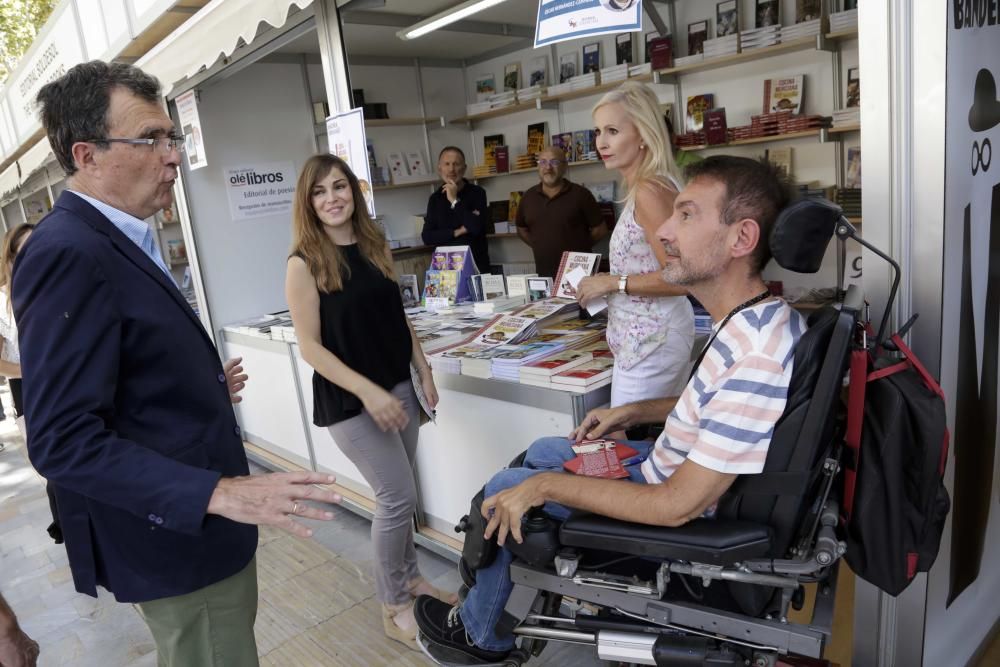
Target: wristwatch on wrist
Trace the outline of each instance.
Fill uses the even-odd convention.
[[[618,287],[618,292],[621,294],[627,294],[627,286],[628,276],[623,274],[619,276]]]

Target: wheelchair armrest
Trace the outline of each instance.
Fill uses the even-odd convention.
[[[751,522],[734,520],[696,519],[680,527],[670,528],[621,521],[593,514],[574,514],[563,523],[560,530],[560,543],[565,546],[590,548],[652,558],[689,561],[713,565],[726,565],[750,558],[764,557],[770,550],[771,531],[768,526]]]

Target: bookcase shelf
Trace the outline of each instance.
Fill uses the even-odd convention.
[[[403,118],[373,119],[365,120],[365,127],[382,127],[405,126],[420,126],[420,125],[445,127],[445,118],[440,117],[421,117]]]
[[[544,95],[535,99],[512,105],[491,110],[487,112],[459,117],[451,120],[452,124],[474,123],[480,121],[512,114],[528,110],[540,110],[544,108],[552,108],[560,102],[596,95],[616,88],[626,81],[648,82],[653,80],[653,74],[651,73],[616,81],[554,95]]]
[[[810,130],[799,132],[743,139],[720,144],[706,145],[687,146],[679,148],[680,151],[698,151],[708,149],[776,142],[811,137],[821,137],[824,128]]]
[[[471,124],[475,122],[508,115],[525,111],[542,109],[544,100],[540,97],[532,100],[494,109],[483,113],[464,116],[452,119],[451,124]]]
[[[470,180],[475,181],[483,180],[491,178],[507,176],[519,174],[537,173],[537,166],[531,168],[511,170],[507,172],[488,174],[476,177],[472,176],[466,177]],[[600,160],[588,160],[584,161],[577,161],[568,163],[567,168],[592,165],[604,165]]]
[[[379,191],[399,189],[417,187],[421,186],[432,185],[438,182],[437,178],[430,179],[386,185],[380,185],[372,187],[374,191]]]
[[[840,134],[852,132],[859,132],[861,128],[860,124],[851,124],[842,126],[829,128],[828,131],[831,134]]]
[[[827,33],[825,38],[832,40],[839,40],[857,38],[858,36],[858,29],[856,27],[850,29]]]
[[[797,39],[765,47],[741,51],[737,53],[708,59],[702,61],[665,69],[657,70],[660,75],[666,77],[673,77],[679,74],[684,74],[715,69],[752,61],[792,52],[812,49],[821,50],[823,46],[823,36],[816,35]]]

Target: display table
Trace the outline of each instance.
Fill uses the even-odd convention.
[[[567,435],[590,409],[606,404],[611,396],[609,384],[583,394],[515,383],[434,372],[435,381],[440,397],[436,422],[421,427],[417,461],[419,543],[455,559],[460,545],[452,529],[460,517],[468,512],[470,500],[486,481],[539,436]],[[375,496],[355,466],[341,452],[327,429],[312,426],[312,370],[302,359],[297,344],[253,336],[223,329],[220,336],[225,357],[243,357],[243,365],[250,378],[235,409],[251,459],[271,469],[303,469],[330,472],[337,476],[337,488],[345,495],[345,507],[370,517]]]

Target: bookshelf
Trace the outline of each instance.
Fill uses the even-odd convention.
[[[766,58],[791,52],[807,50],[829,50],[822,34],[793,40],[761,48],[746,50],[733,54],[706,59],[701,61],[680,66],[662,69],[655,71],[662,77],[674,77],[678,75],[711,70]]]
[[[424,117],[402,118],[376,119],[366,119],[365,124],[366,128],[407,126],[434,126],[445,127],[445,120],[443,116],[438,117]]]
[[[823,133],[826,128],[817,129],[798,132],[736,140],[731,142],[710,145],[706,144],[681,147],[677,150],[688,152],[709,149],[777,142],[798,139],[813,137],[820,137],[821,142],[823,139]]]
[[[478,176],[478,177],[467,175],[467,180],[476,181],[499,177],[521,174],[537,173],[537,167],[531,168],[519,169],[511,170],[507,172],[495,173]],[[568,163],[567,166],[569,168],[592,165],[603,165],[602,160],[588,160],[584,161],[577,161]]]
[[[545,107],[543,103],[548,103],[545,99],[540,97],[532,100],[502,107],[478,114],[468,115],[452,119],[449,123],[456,124],[474,124],[475,122],[504,116],[525,111],[534,110],[540,110]]]
[[[401,189],[432,185],[436,184],[439,179],[435,177],[436,178],[425,179],[417,181],[410,181],[385,185],[372,186],[374,191],[380,191]]]
[[[852,29],[827,33],[826,36],[827,39],[837,41],[837,40],[856,39],[858,36],[858,31],[857,27]]]
[[[859,132],[861,128],[859,124],[852,124],[838,127],[834,127],[827,129],[828,133],[833,134],[842,134],[852,132]]]

